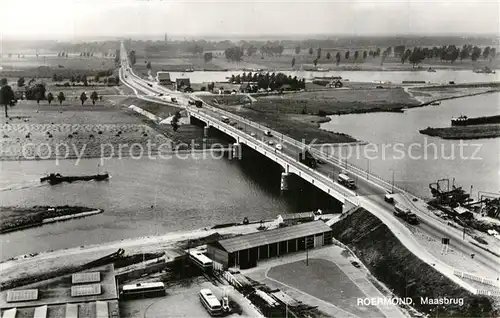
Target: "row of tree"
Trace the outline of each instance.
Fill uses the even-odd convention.
[[[280,89],[284,85],[289,85],[291,90],[305,89],[305,79],[299,79],[296,77],[288,76],[282,73],[267,73],[265,74],[248,72],[250,73],[244,73],[240,76],[241,75],[232,75],[231,82],[236,83],[243,83],[247,82],[255,84],[255,85],[250,86],[248,92],[255,92],[259,89],[269,89],[276,90]]]
[[[437,58],[445,61],[449,61],[452,63],[458,59],[462,60],[470,58],[472,61],[476,61],[480,58],[487,59],[492,59],[497,55],[496,48],[488,46],[483,49],[477,46],[468,45],[464,45],[460,48],[454,45],[445,46],[428,48],[429,47],[416,47],[412,50],[404,48],[406,47],[402,45],[394,47],[394,56],[401,58],[402,63],[407,60],[409,60],[414,51],[419,51],[419,60]]]

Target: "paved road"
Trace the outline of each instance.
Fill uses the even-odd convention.
[[[203,107],[199,109],[189,105],[187,101],[193,98],[185,93],[170,90],[153,82],[140,78],[133,73],[128,65],[125,49],[122,45],[122,71],[128,77],[124,80],[138,91],[145,93],[150,99],[154,99],[164,102],[171,99],[167,96],[175,97],[179,103],[170,105],[192,110],[220,120],[224,115],[221,111],[205,103]],[[456,232],[438,222],[427,214],[416,211],[421,222],[418,228],[427,235],[440,241],[442,237],[451,237],[451,247],[467,255],[474,253],[476,261],[486,268],[488,273],[497,273],[500,266],[500,259],[489,253],[468,243],[464,243]],[[351,177],[355,180],[357,187],[355,191],[358,196],[363,198],[370,203],[364,206],[376,207],[379,212],[383,211],[385,216],[391,218],[392,225],[398,228],[400,233],[408,233],[407,225],[401,220],[393,216],[394,206],[384,201],[384,195],[388,192],[384,188],[375,183],[364,174],[351,172]],[[258,125],[249,123],[244,119],[235,115],[229,115],[235,127],[239,127],[242,132],[266,143],[273,142],[273,146],[279,143],[284,148],[280,151],[275,149],[275,152],[280,152],[296,160],[303,148],[295,143],[288,142],[286,137],[280,134],[275,134],[271,136],[266,136],[264,128]],[[326,163],[318,165],[316,170],[333,181],[344,168],[340,166],[338,161],[326,160]],[[426,257],[425,261],[430,263],[435,262],[435,258]],[[411,203],[403,200],[404,204],[411,207]],[[423,249],[423,246],[419,245],[418,249]],[[158,97],[159,93],[165,96]],[[488,278],[497,278],[487,275]],[[399,192],[396,188],[395,193]]]

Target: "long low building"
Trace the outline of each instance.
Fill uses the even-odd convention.
[[[319,247],[332,243],[332,229],[322,221],[315,221],[297,225],[243,235],[207,244],[207,255],[214,261],[214,269],[225,269],[238,266],[242,269],[252,267],[257,265],[257,261],[290,253]]]

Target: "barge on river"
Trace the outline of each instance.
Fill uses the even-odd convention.
[[[55,185],[63,182],[67,182],[70,183],[76,181],[92,181],[90,180],[101,181],[108,180],[110,176],[109,175],[108,173],[92,175],[84,176],[62,176],[61,174],[57,173],[52,173],[48,175],[48,176],[40,178],[40,182],[47,182],[51,185]]]

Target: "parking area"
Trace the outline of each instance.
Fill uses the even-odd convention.
[[[241,308],[243,312],[240,316],[236,313],[226,316],[229,317],[257,317],[256,312],[243,300],[236,295],[233,289],[228,286],[217,286],[203,278],[200,277],[191,282],[168,287],[166,296],[154,298],[120,301],[120,317],[125,318],[136,318],[140,317],[149,318],[182,317],[210,318],[211,317],[201,303],[198,296],[199,291],[204,288],[209,288],[220,299],[224,292],[223,288],[227,288],[226,292],[230,300],[236,302]]]

